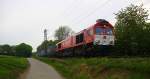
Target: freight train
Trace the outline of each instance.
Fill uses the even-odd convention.
[[[95,24],[94,24],[88,28],[81,31],[71,36],[70,36],[56,44],[57,47],[56,50],[57,55],[62,56],[89,56],[108,55],[109,53],[109,51],[108,51],[114,44],[115,37],[114,28],[109,22],[104,19],[98,19]]]

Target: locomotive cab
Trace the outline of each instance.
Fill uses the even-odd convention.
[[[104,20],[96,22],[98,23],[95,27],[95,28],[94,43],[93,41],[94,45],[104,45],[109,46],[110,45],[114,45],[114,35],[113,31],[114,29],[113,28],[107,21]]]

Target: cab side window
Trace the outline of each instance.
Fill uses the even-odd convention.
[[[76,44],[83,42],[84,38],[84,36],[82,32],[81,34],[77,35],[76,38]]]

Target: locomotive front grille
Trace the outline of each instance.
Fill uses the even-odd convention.
[[[114,45],[114,36],[112,35],[95,35],[94,42],[93,41],[94,45]]]

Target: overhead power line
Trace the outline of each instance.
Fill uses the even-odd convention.
[[[76,17],[74,17],[76,18],[71,21],[73,22],[79,18],[83,15],[85,15],[85,12],[88,12],[90,10],[86,7],[87,8],[82,10],[83,13]],[[97,0],[97,2],[96,0],[94,4],[89,3],[91,4],[88,5],[92,5],[92,6],[100,2],[100,0]]]
[[[126,0],[127,2],[131,4],[136,4],[132,2],[138,2],[139,4],[143,4],[143,1],[141,0]]]
[[[70,14],[71,11],[75,8],[76,8],[76,4],[74,3],[78,3],[75,1],[81,1],[79,0],[73,0],[71,4],[70,5],[69,4],[67,8],[66,6],[66,8],[62,13],[61,15],[64,17],[67,15],[68,16],[67,14]],[[68,13],[68,12],[69,12],[70,13]]]
[[[125,0],[131,4],[134,4],[130,1],[132,0]]]
[[[110,0],[106,0],[105,2],[97,7],[92,11],[85,16],[79,20],[75,22],[75,24],[82,21],[93,14],[97,11],[104,7]]]

